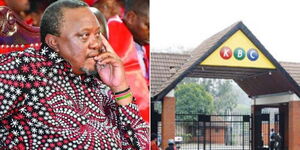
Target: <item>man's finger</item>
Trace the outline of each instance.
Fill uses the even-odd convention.
[[[111,64],[116,65],[114,64],[119,64],[118,61],[112,58],[106,58],[101,61],[98,61],[97,64],[102,65],[107,64]]]
[[[101,33],[100,35],[104,46],[108,52],[112,52],[112,53],[116,54],[112,47],[111,46],[106,39]]]
[[[102,53],[99,55],[93,58],[95,59],[93,60],[100,61],[106,58],[107,57],[111,57],[115,59],[119,59],[119,57],[115,54],[110,53],[112,52],[106,52]]]

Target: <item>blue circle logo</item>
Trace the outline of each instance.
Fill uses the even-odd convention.
[[[257,50],[255,49],[249,49],[247,53],[247,55],[248,59],[252,61],[256,61],[258,59],[259,55]]]

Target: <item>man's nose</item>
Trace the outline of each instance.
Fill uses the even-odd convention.
[[[101,45],[102,43],[101,44],[101,39],[99,37],[95,36],[93,37],[92,38],[89,44],[89,48],[95,50],[100,50]]]

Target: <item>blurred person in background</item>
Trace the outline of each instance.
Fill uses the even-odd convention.
[[[149,0],[139,0],[135,1],[131,0],[127,0],[125,4],[125,15],[123,19],[123,20],[125,24],[132,34],[135,42],[135,46],[137,50],[137,54],[139,62],[140,65],[144,76],[149,83],[149,59],[150,61],[149,52],[150,54],[149,45],[149,35],[150,31],[149,22]]]
[[[158,139],[157,134],[153,133],[151,135],[151,150],[159,150],[158,143]]]
[[[20,19],[24,19],[26,16],[25,11],[29,10],[30,8],[30,4],[29,0],[0,0],[0,6],[6,6],[8,7],[18,15],[20,15],[18,16],[22,18]]]
[[[20,13],[24,13],[24,11],[29,10],[30,6],[29,0],[0,0],[0,6],[6,6],[12,9],[15,13],[20,14]]]
[[[27,24],[35,26],[40,26],[40,23],[41,17],[46,8],[52,3],[56,1],[57,0],[30,0],[30,10],[29,8],[26,12],[25,10],[26,14],[26,16],[25,20],[27,20]]]
[[[168,147],[164,150],[176,150],[175,143],[174,139],[169,139],[168,142]]]
[[[112,17],[116,15],[120,16],[121,19],[124,15],[124,5],[122,0],[98,0],[93,4],[93,8],[94,7],[100,10],[104,15],[107,20]]]

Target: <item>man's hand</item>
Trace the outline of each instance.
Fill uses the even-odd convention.
[[[125,73],[124,68],[122,61],[119,57],[114,51],[113,49],[103,35],[101,35],[102,40],[104,47],[106,50],[106,52],[102,52],[100,55],[94,58],[97,63],[96,62],[96,67],[99,75],[102,81],[111,88],[114,93],[125,90],[129,87],[125,77]],[[126,105],[132,101],[132,97],[130,97],[116,102],[120,105]]]

